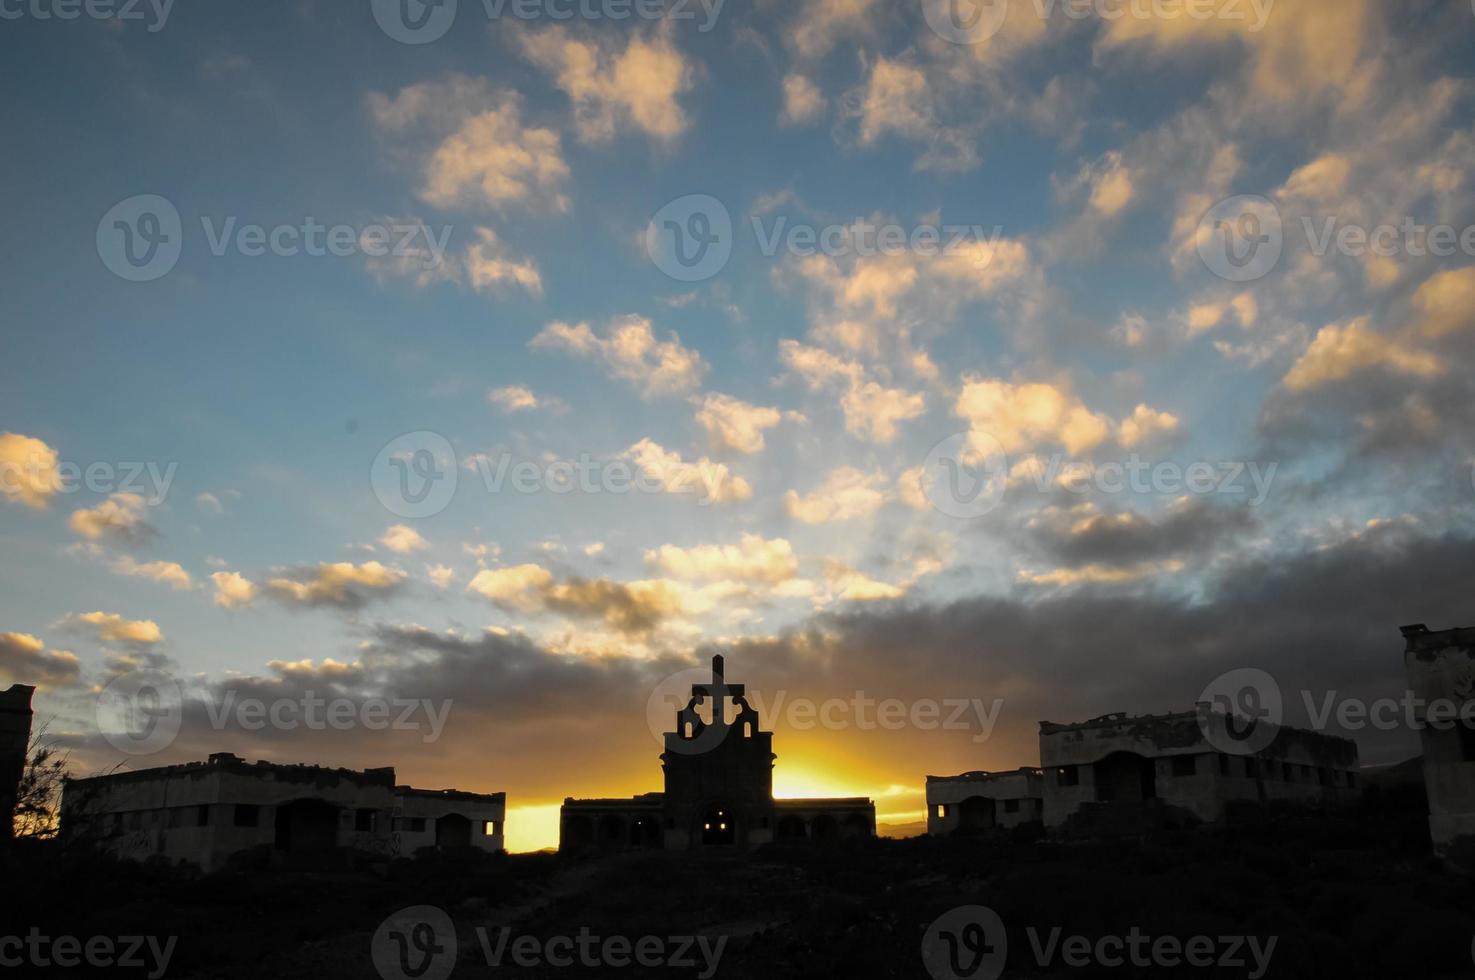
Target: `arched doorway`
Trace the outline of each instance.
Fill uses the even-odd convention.
[[[997,826],[996,803],[993,799],[977,796],[964,799],[959,805],[959,819],[958,830],[964,832],[978,832],[991,830]]]
[[[810,837],[817,841],[829,841],[837,839],[840,835],[838,822],[831,816],[827,814],[821,814],[813,819],[810,826]]]
[[[807,828],[802,818],[790,815],[779,819],[776,826],[776,840],[798,840],[807,838]]]
[[[736,821],[729,807],[723,804],[716,804],[707,808],[702,817],[702,844],[707,845],[730,845],[736,843]]]
[[[471,822],[469,818],[455,813],[442,816],[435,820],[436,846],[441,848],[471,847]]]
[[[338,808],[319,799],[301,799],[277,807],[275,814],[275,846],[277,850],[293,855],[325,852],[337,846]]]
[[[1122,751],[1113,753],[1095,764],[1093,768],[1096,788],[1096,800],[1100,802],[1133,802],[1157,798],[1155,762],[1135,753]]]

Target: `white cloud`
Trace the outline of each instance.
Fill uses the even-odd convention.
[[[156,561],[140,563],[127,556],[122,556],[113,563],[112,567],[115,572],[123,575],[146,578],[169,586],[177,591],[185,591],[193,589],[194,583],[189,573],[178,563],[166,561]]]
[[[74,532],[91,541],[108,540],[132,544],[150,538],[157,533],[145,518],[148,503],[142,495],[131,493],[114,493],[96,507],[79,509],[70,516],[69,525]]]
[[[512,567],[481,570],[468,585],[466,591],[475,593],[500,605],[525,610],[536,608],[540,605],[544,591],[552,585],[553,573],[542,567],[531,563]]]
[[[293,576],[281,576],[270,580],[263,586],[270,596],[288,604],[314,607],[323,606],[353,609],[363,605],[370,597],[386,595],[396,589],[406,577],[403,571],[385,566],[376,560],[361,564],[341,563],[321,563],[314,568],[304,570]]]
[[[668,451],[647,437],[629,448],[623,455],[635,462],[646,478],[656,481],[669,493],[699,495],[704,502],[715,504],[733,503],[750,499],[753,494],[751,486],[741,477],[733,473],[727,465],[703,457],[691,462],[684,461],[678,452]]]
[[[44,508],[60,486],[57,476],[58,453],[42,440],[11,432],[0,433],[0,493],[5,500],[38,509]]]
[[[791,518],[807,524],[821,524],[847,521],[870,516],[887,502],[887,481],[884,475],[878,472],[867,473],[853,467],[841,467],[832,471],[821,486],[802,496],[792,489],[785,494],[786,511]]]
[[[967,379],[955,405],[955,413],[969,422],[973,449],[987,451],[993,439],[1007,453],[1030,450],[1040,445],[1061,445],[1071,454],[1083,453],[1113,440],[1125,446],[1136,446],[1153,434],[1175,430],[1179,421],[1170,414],[1140,404],[1128,418],[1119,422],[1091,410],[1066,387],[1041,382],[1015,384],[998,379]]]
[[[443,590],[448,589],[455,579],[456,573],[452,567],[445,565],[426,565],[427,576],[436,587]]]
[[[666,340],[657,340],[650,320],[631,315],[613,320],[604,336],[598,336],[585,322],[572,325],[562,322],[551,323],[530,342],[530,348],[560,350],[591,360],[601,362],[610,375],[635,387],[650,396],[680,394],[691,391],[698,387],[708,368],[698,353],[683,346],[678,335],[673,330]]]
[[[389,527],[379,541],[391,551],[400,554],[406,554],[418,551],[426,550],[430,547],[428,542],[418,531],[406,525],[397,525]]]
[[[781,538],[767,539],[755,534],[744,534],[737,545],[704,545],[691,548],[683,548],[668,544],[646,553],[645,562],[673,578],[691,580],[719,580],[757,582],[775,584],[794,578],[799,568],[790,541]]]
[[[129,620],[118,614],[98,611],[88,613],[71,615],[66,622],[71,625],[81,624],[92,628],[100,641],[123,643],[142,646],[152,646],[163,641],[163,634],[153,620]]]
[[[256,595],[256,585],[237,572],[223,571],[214,573],[210,577],[215,587],[214,603],[218,606],[229,609],[251,604]]]
[[[576,38],[570,30],[558,26],[541,32],[526,32],[522,37],[522,48],[529,59],[549,74],[573,104],[576,130],[581,141],[594,143],[612,140],[621,128],[629,127],[659,140],[668,141],[680,136],[690,125],[678,97],[692,87],[694,72],[666,34],[630,35],[622,49],[618,43]]]
[[[704,398],[696,414],[696,421],[704,430],[713,448],[747,454],[761,453],[765,447],[764,431],[778,425],[784,417],[776,408],[756,406],[724,394],[712,393]]]
[[[817,87],[810,79],[801,74],[793,73],[786,75],[783,81],[784,102],[779,121],[786,125],[798,125],[814,121],[822,115],[826,106],[826,100]]]
[[[7,685],[17,683],[33,685],[46,689],[71,686],[79,679],[81,665],[79,658],[73,652],[62,650],[46,651],[44,642],[30,634],[3,631],[0,635],[0,681]]]
[[[369,97],[370,112],[381,131],[413,141],[411,145],[435,145],[423,163],[420,198],[441,209],[469,206],[505,207],[516,203],[566,212],[570,204],[562,189],[571,172],[562,155],[561,138],[555,130],[522,125],[522,96],[510,91],[493,91],[486,80],[453,75],[448,81],[419,83],[400,90],[393,98],[376,92]]]
[[[878,443],[889,443],[897,437],[899,424],[925,413],[926,398],[923,393],[885,386],[873,380],[867,380],[864,367],[858,362],[844,359],[820,348],[805,345],[793,340],[784,340],[779,344],[782,361],[813,390],[822,391],[837,383],[844,389],[840,402],[847,430],[857,437]]]

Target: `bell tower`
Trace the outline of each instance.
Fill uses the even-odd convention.
[[[774,810],[772,794],[772,732],[761,731],[759,714],[746,701],[744,684],[727,684],[723,656],[713,656],[711,683],[693,684],[691,700],[676,715],[676,730],[665,734],[662,761],[665,779],[666,848],[679,849],[729,845],[750,846],[769,842],[773,838]],[[710,702],[710,721],[704,720],[698,709]]]

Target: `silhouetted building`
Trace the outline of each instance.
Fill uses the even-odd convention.
[[[0,832],[0,841],[13,837],[13,816],[17,800],[17,790],[25,770],[33,716],[31,702],[35,687],[16,684],[0,694],[0,823],[4,824]]]
[[[1137,716],[1117,712],[1072,725],[1041,722],[1040,751],[1044,779],[1044,817],[1047,828],[1088,833],[1131,833],[1156,826],[1219,821],[1232,805],[1282,800],[1311,803],[1351,799],[1357,792],[1358,749],[1349,739],[1256,721],[1258,736],[1243,745],[1265,747],[1239,754],[1223,752],[1224,738],[1208,739],[1204,729],[1223,728],[1226,716],[1204,706],[1192,712]]]
[[[974,771],[954,776],[926,776],[927,828],[930,835],[943,835],[958,832],[984,832],[996,829],[1008,829],[1031,822],[1043,822],[1043,772],[1035,767],[1005,772]]]
[[[275,863],[313,863],[343,848],[406,857],[423,847],[472,847],[495,852],[504,848],[505,795],[421,790],[396,785],[394,768],[354,770],[260,762],[250,764],[230,753],[216,753],[207,761],[67,781],[63,802],[63,828],[69,834],[84,833],[101,841],[121,858],[141,860],[156,856],[216,871],[234,856],[255,850]]]
[[[711,684],[693,684],[691,700],[676,714],[675,731],[664,734],[663,766],[666,791],[624,799],[565,800],[561,810],[560,850],[606,850],[642,847],[682,850],[707,846],[752,846],[782,839],[825,839],[875,836],[875,805],[867,798],[774,800],[772,790],[772,732],[761,731],[759,715],[746,701],[744,685],[725,682],[723,657],[715,656]],[[699,709],[710,700],[712,721],[702,719]]]
[[[1431,632],[1424,624],[1402,627],[1406,645],[1404,660],[1422,745],[1422,763],[1430,813],[1430,831],[1436,853],[1465,865],[1475,865],[1475,729],[1471,723],[1475,710],[1475,627]]]

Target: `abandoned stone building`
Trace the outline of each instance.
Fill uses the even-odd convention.
[[[120,857],[139,860],[155,857],[196,865],[209,872],[224,867],[232,857],[254,851],[275,864],[318,864],[347,849],[409,857],[422,847],[474,847],[491,852],[504,849],[505,795],[421,790],[396,785],[394,768],[353,770],[262,762],[251,764],[229,753],[217,753],[202,762],[69,780],[64,791],[62,817],[64,834],[93,837]]]
[[[1429,804],[1429,825],[1435,852],[1462,865],[1475,865],[1475,729],[1470,722],[1475,700],[1475,627],[1433,631],[1420,624],[1402,627],[1408,685],[1421,738],[1424,780]]]
[[[1260,721],[1265,748],[1243,755],[1221,752],[1206,736],[1200,718],[1207,705],[1190,712],[1137,716],[1115,713],[1074,724],[1040,723],[1040,751],[1044,780],[1044,822],[1049,829],[1095,833],[1131,832],[1140,828],[1196,822],[1219,822],[1235,804],[1273,801],[1326,802],[1350,799],[1358,793],[1358,747],[1350,740]],[[1224,715],[1205,716],[1222,722]]]
[[[690,702],[676,713],[675,731],[665,733],[662,760],[666,790],[625,799],[566,799],[561,809],[560,846],[561,851],[618,850],[637,848],[683,850],[711,846],[749,847],[784,839],[824,840],[845,837],[870,837],[875,835],[875,806],[869,798],[774,800],[772,790],[773,754],[771,732],[762,731],[758,714],[746,701],[744,685],[726,683],[723,657],[715,656],[711,683],[693,685]],[[700,710],[710,701],[710,720],[704,720]]]
[[[974,771],[954,776],[926,776],[927,829],[930,835],[944,835],[959,832],[967,833],[1011,828],[1031,822],[1043,822],[1043,772],[1035,767],[1005,772]]]
[[[13,816],[17,800],[17,790],[25,769],[32,724],[31,702],[35,687],[16,684],[0,693],[0,825],[0,841],[11,839],[14,833]]]

